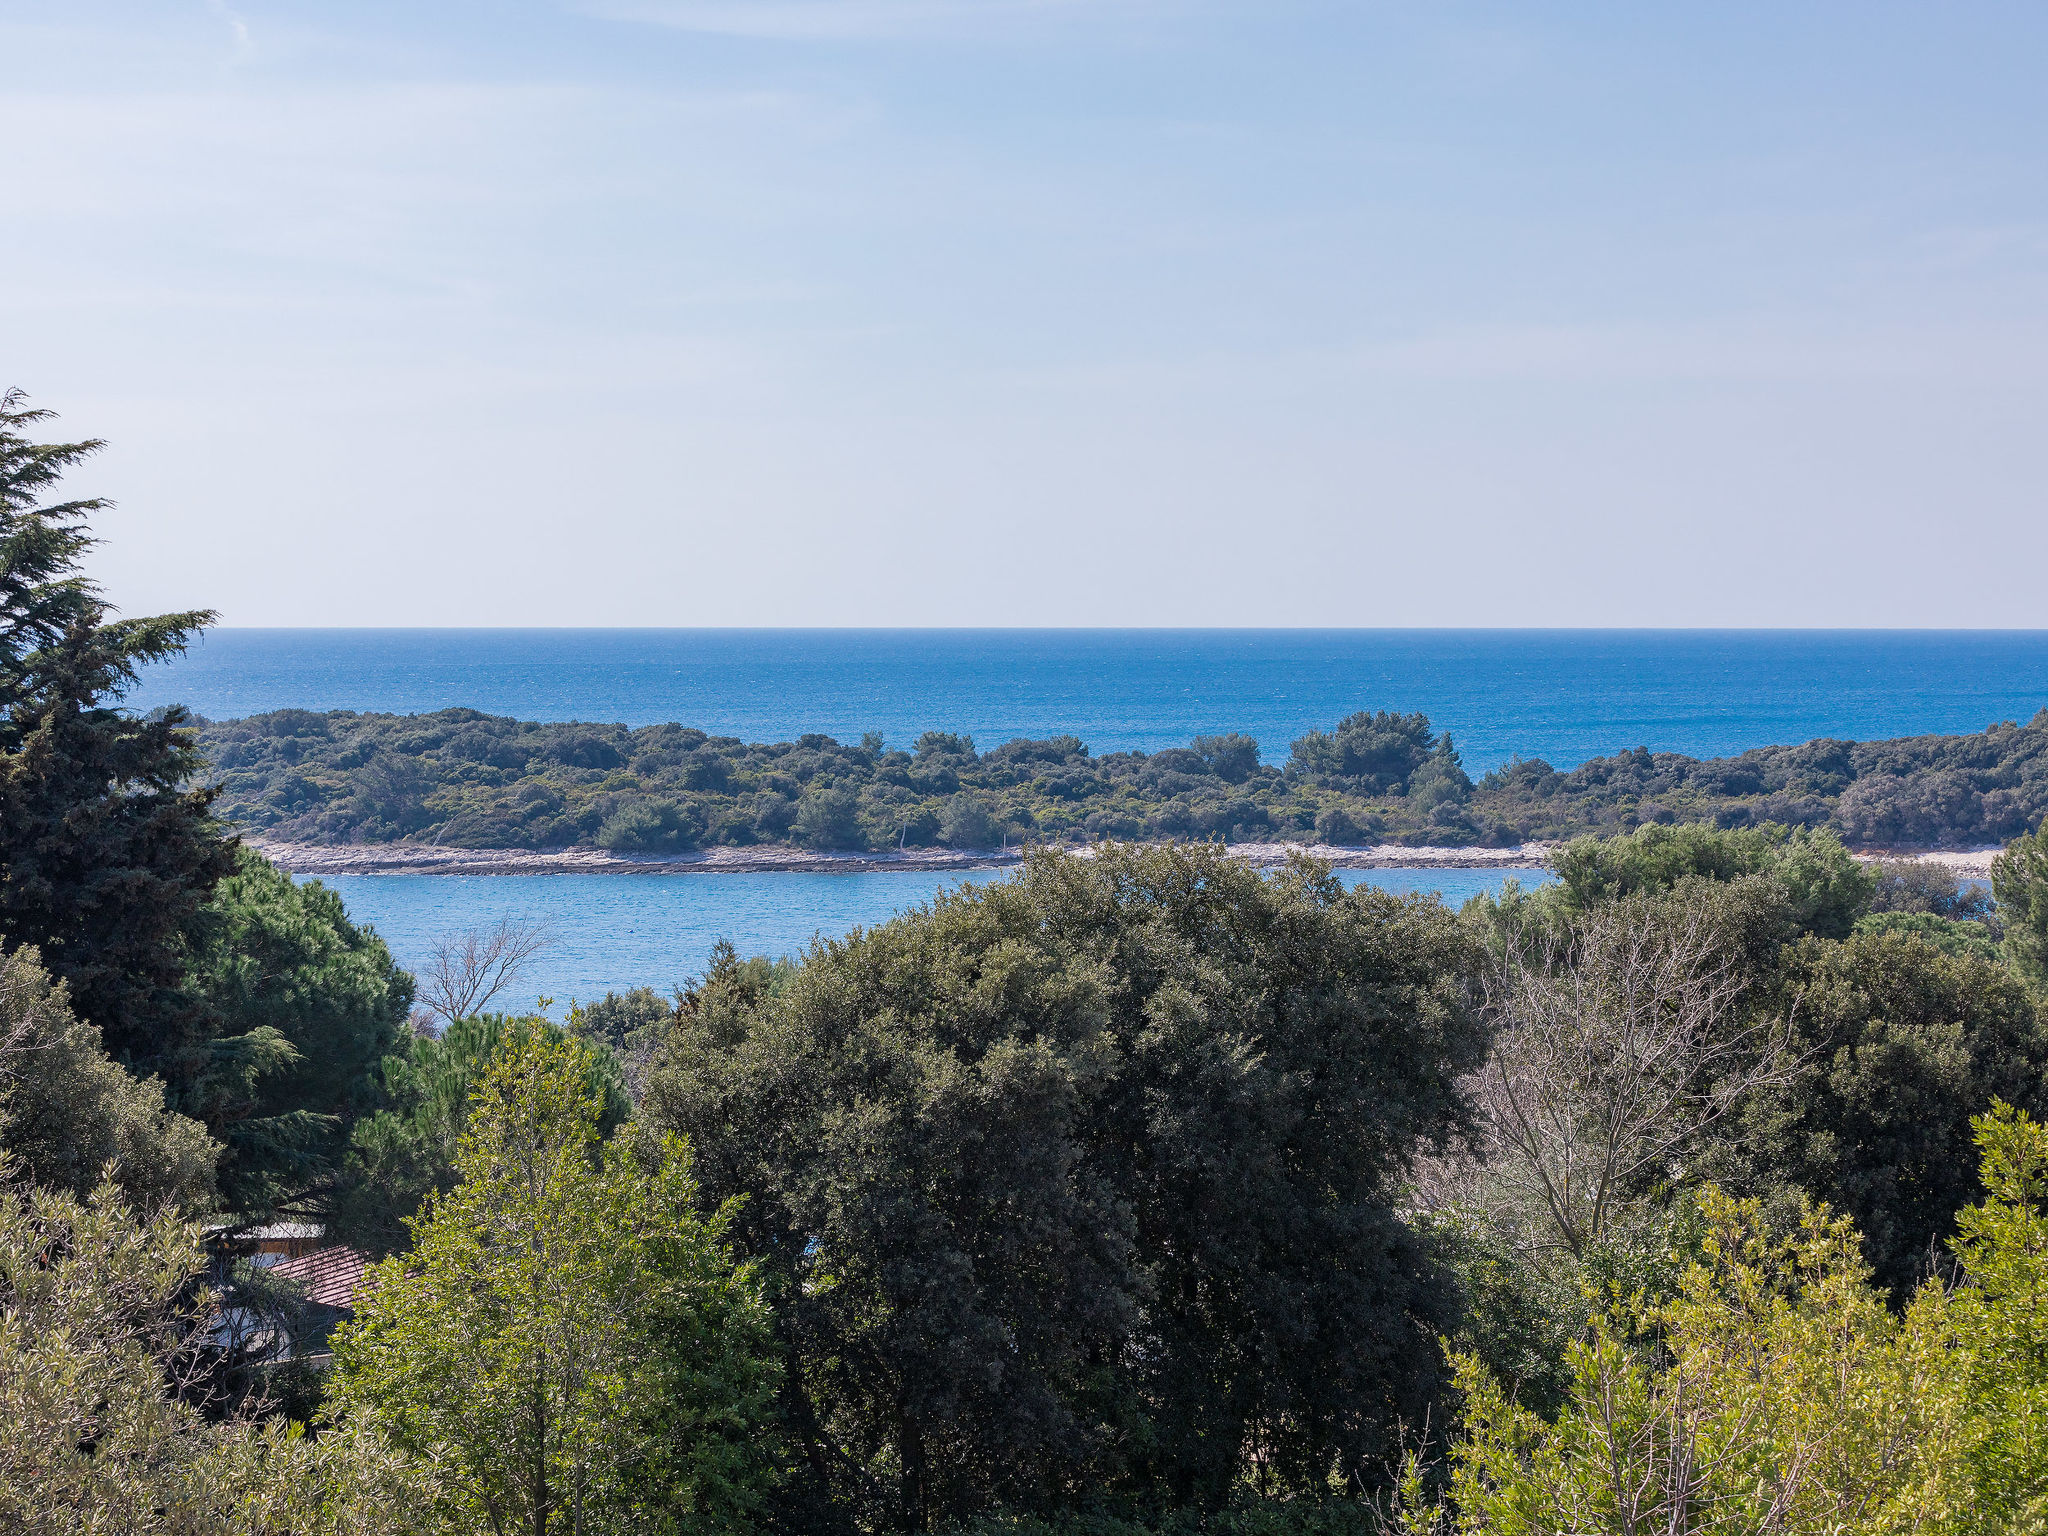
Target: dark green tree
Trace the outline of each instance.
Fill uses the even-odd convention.
[[[1355,815],[1343,805],[1330,805],[1321,810],[1315,818],[1314,833],[1320,843],[1337,846],[1361,846],[1372,842],[1377,818],[1367,815]]]
[[[779,990],[726,955],[685,1002],[648,1080],[642,1120],[690,1137],[707,1205],[745,1194],[732,1230],[744,1253],[763,1264],[789,1364],[784,1419],[802,1470],[789,1520],[839,1513],[909,1530],[999,1507],[1052,1510],[1114,1499],[1218,1508],[1251,1479],[1276,1492],[1320,1493],[1335,1479],[1377,1478],[1404,1422],[1420,1423],[1442,1372],[1432,1330],[1454,1321],[1455,1292],[1395,1208],[1411,1154],[1460,1124],[1457,1078],[1477,1064],[1483,1040],[1458,982],[1468,952],[1460,926],[1435,902],[1344,890],[1314,864],[1268,880],[1211,850],[1119,848],[1090,860],[1035,854],[1015,881],[960,892],[882,928],[818,947]]]
[[[1191,748],[1205,759],[1216,777],[1230,784],[1244,783],[1259,767],[1259,745],[1256,739],[1244,734],[1235,732],[1222,735],[1198,736],[1191,743]]]
[[[971,793],[959,792],[949,798],[940,819],[940,832],[947,846],[958,849],[986,849],[995,846],[1001,831],[983,798]]]
[[[1430,757],[1410,775],[1406,791],[1411,801],[1418,809],[1463,805],[1470,797],[1474,785],[1465,771],[1450,735],[1447,731],[1439,739]]]
[[[338,894],[318,882],[299,883],[251,851],[242,850],[234,870],[194,920],[187,987],[211,1035],[178,1075],[178,1106],[203,1120],[227,1146],[220,1173],[224,1201],[231,1209],[252,1214],[284,1209],[318,1210],[331,1195],[355,1121],[378,1106],[380,1064],[402,1039],[415,985],[372,929],[351,922]]]
[[[1290,773],[1318,782],[1338,784],[1359,793],[1406,792],[1408,778],[1438,751],[1451,752],[1447,740],[1439,743],[1425,714],[1402,715],[1383,711],[1357,712],[1340,720],[1333,733],[1313,731],[1291,745]]]
[[[661,1029],[673,1015],[675,1001],[650,987],[641,986],[622,993],[609,991],[598,1001],[571,1011],[570,1024],[572,1032],[617,1051],[625,1049],[629,1041],[647,1031]]]
[[[1850,855],[1834,833],[1769,825],[1730,831],[1699,823],[1675,826],[1648,825],[1623,838],[1577,838],[1552,858],[1561,886],[1559,898],[1569,910],[1579,910],[1636,893],[1669,890],[1688,877],[1730,883],[1746,876],[1764,876],[1784,890],[1793,931],[1844,939],[1870,904],[1877,880]]]
[[[2013,839],[1992,864],[1993,893],[2005,932],[2005,949],[2018,969],[2041,994],[2048,995],[2048,822],[2031,834]]]
[[[1886,859],[1879,860],[1874,869],[1876,883],[1871,902],[1872,913],[1927,914],[1954,921],[1983,920],[1993,910],[1994,894],[1981,883],[1965,884],[1952,869],[1926,859]]]
[[[233,868],[233,842],[211,816],[212,790],[192,787],[201,762],[190,740],[188,714],[178,706],[140,716],[119,706],[143,666],[178,655],[214,615],[201,611],[119,620],[79,566],[96,542],[87,525],[103,500],[45,501],[65,472],[103,446],[97,440],[41,444],[29,435],[50,413],[29,408],[18,389],[0,394],[0,941],[35,945],[49,971],[67,983],[73,1009],[100,1029],[109,1051],[146,1071],[164,1066],[176,1092],[174,1056],[210,1033],[204,1015],[182,984],[187,930],[215,884]]]
[[[1956,920],[1925,911],[1880,910],[1871,913],[1858,920],[1856,931],[1860,933],[1909,933],[1917,935],[1944,953],[1954,956],[1969,954],[1994,963],[2003,962],[2004,951],[1997,928],[1979,920]]]
[[[859,824],[859,798],[852,788],[839,785],[814,785],[800,799],[790,832],[806,846],[818,850],[850,850],[865,847],[865,837]]]
[[[702,819],[692,808],[669,801],[643,801],[634,802],[615,812],[604,821],[596,836],[598,846],[613,850],[670,852],[687,850],[696,846],[703,830]]]
[[[2048,1021],[2006,968],[1970,953],[1948,954],[1911,932],[1865,931],[1839,943],[1810,937],[1787,949],[1771,1006],[1787,1011],[1795,1024],[1793,1049],[1806,1063],[1793,1080],[1759,1097],[1704,1171],[1755,1193],[1801,1193],[1855,1219],[1878,1281],[1903,1300],[1955,1233],[1955,1216],[1979,1192],[1971,1121],[2000,1099],[2038,1114],[2048,1107]]]

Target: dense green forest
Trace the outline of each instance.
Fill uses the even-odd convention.
[[[44,499],[93,444],[31,441],[36,415],[11,393],[0,406],[0,1529],[256,1536],[1536,1536],[2033,1535],[2048,1520],[2048,830],[2011,837],[1984,891],[1925,861],[1858,861],[1824,820],[1886,803],[1862,786],[1965,775],[1977,832],[2025,806],[2041,723],[1963,740],[1751,755],[1754,784],[1720,765],[1641,766],[1765,811],[1572,840],[1550,856],[1555,881],[1446,904],[1343,883],[1307,857],[1268,876],[1214,846],[1035,847],[1019,870],[775,963],[719,947],[707,968],[552,1018],[481,1013],[480,991],[441,988],[438,1026],[410,1015],[415,982],[333,893],[235,847],[184,715],[124,711],[122,689],[210,616],[116,620],[81,569],[94,502]],[[1474,805],[1451,748],[1418,719],[1358,718],[1268,772],[1241,738],[1188,749],[1230,793]],[[928,738],[913,755],[813,741],[761,753],[723,785],[807,753],[794,812],[919,772],[942,821],[1034,782],[1029,753]],[[701,739],[657,765],[619,747],[674,736],[491,724],[581,755],[504,754],[507,780],[603,792],[608,773],[691,772]],[[251,1256],[252,1227],[274,1220],[360,1279],[337,1309]],[[353,717],[298,718],[332,775],[443,759],[400,736],[344,766]],[[599,809],[597,834],[653,796]],[[480,717],[435,717],[453,742]],[[1075,744],[1060,771],[1099,773]]]
[[[1452,741],[1421,714],[1359,713],[1293,742],[1283,761],[1263,762],[1261,743],[1240,734],[1198,737],[1187,748],[1095,755],[1074,736],[1011,741],[982,752],[971,738],[932,731],[895,750],[874,734],[850,745],[822,735],[756,745],[676,725],[536,724],[456,709],[415,716],[288,710],[200,727],[222,814],[245,829],[290,842],[378,843],[409,839],[462,847],[595,847],[653,852],[761,842],[830,850],[942,845],[973,850],[1026,841],[1205,839],[1502,846],[1681,822],[1828,827],[1855,847],[1956,847],[2000,842],[2039,826],[2048,806],[2048,713],[1974,734],[1860,742],[1821,740],[1707,761],[1639,748],[1558,772],[1542,760],[1522,760],[1472,781]]]

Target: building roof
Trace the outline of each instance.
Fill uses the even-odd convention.
[[[281,1261],[267,1269],[268,1276],[293,1280],[303,1286],[306,1299],[314,1304],[343,1310],[351,1308],[369,1260],[360,1250],[337,1244]]]

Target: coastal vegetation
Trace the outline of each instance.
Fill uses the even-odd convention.
[[[640,986],[554,1020],[483,1012],[518,934],[448,951],[422,991],[331,891],[254,858],[183,774],[196,759],[190,722],[122,712],[120,655],[136,634],[183,634],[197,615],[117,629],[77,569],[86,503],[38,504],[49,473],[91,445],[32,445],[13,396],[0,413],[0,643],[17,685],[0,748],[0,909],[0,1529],[337,1536],[743,1536],[1449,1536],[1758,1532],[2029,1536],[2048,1515],[2048,829],[2016,830],[1993,865],[1992,898],[1925,864],[1858,861],[1831,820],[1880,799],[1853,773],[1810,818],[1761,789],[1772,817],[1637,818],[1553,851],[1555,882],[1446,905],[1343,884],[1306,856],[1267,876],[1215,846],[1112,841],[1085,859],[1040,841],[1017,872],[777,962],[724,948],[670,995]],[[1360,717],[1267,771],[1243,737],[1188,748],[1231,791],[1470,806],[1480,793],[1425,721]],[[941,833],[969,847],[1006,821],[1028,757],[950,739],[901,756],[955,773],[929,796]],[[285,1240],[343,1243],[360,1276],[337,1325],[243,1245],[280,1214]],[[1972,826],[2031,803],[2036,725],[1994,731]],[[800,781],[783,834],[834,842],[865,823],[870,785]],[[1858,761],[1962,774],[1941,741]],[[780,752],[880,769],[891,754],[818,742]]]
[[[289,710],[201,725],[196,736],[219,813],[236,826],[278,841],[329,844],[413,842],[472,848],[597,848],[641,854],[752,844],[841,851],[940,846],[977,850],[1027,842],[1207,840],[1499,847],[1676,823],[1827,828],[1857,848],[1949,848],[1999,843],[2038,826],[2048,810],[2048,713],[1974,734],[1863,742],[1823,740],[1706,760],[1638,748],[1561,771],[1538,759],[1519,760],[1473,780],[1451,738],[1422,715],[1362,711],[1297,740],[1271,762],[1261,743],[1241,734],[1196,737],[1186,748],[1095,754],[1075,736],[1010,741],[984,750],[970,737],[934,731],[895,748],[873,733],[852,744],[814,733],[791,742],[751,744],[686,727],[524,722],[457,708],[416,716]]]
[[[1293,1491],[1373,1480],[1444,1386],[1436,1335],[1456,1323],[1433,1245],[1400,1218],[1401,1188],[1417,1153],[1446,1146],[1465,1121],[1457,1083],[1483,1060],[1484,1028],[1458,983],[1471,940],[1441,904],[1343,891],[1326,871],[1306,864],[1271,880],[1219,855],[1121,847],[1096,860],[1035,856],[1016,881],[943,899],[908,919],[822,947],[776,992],[728,959],[682,1000],[664,1036],[638,1112],[645,1128],[683,1135],[696,1149],[706,1205],[730,1201],[736,1251],[760,1266],[788,1366],[782,1415],[794,1468],[783,1502],[789,1522],[919,1530],[1003,1510],[1054,1510],[1094,1496],[1129,1507],[1221,1508],[1256,1478]]]

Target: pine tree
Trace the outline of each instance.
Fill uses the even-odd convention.
[[[40,504],[66,471],[104,446],[97,440],[39,444],[27,433],[52,414],[28,407],[20,390],[0,392],[0,940],[36,946],[50,971],[67,982],[75,1010],[100,1028],[109,1052],[141,1068],[162,1068],[175,1085],[181,1075],[178,1054],[208,1034],[205,1011],[183,987],[185,934],[216,883],[234,867],[234,844],[210,813],[213,791],[191,784],[201,763],[180,706],[140,715],[119,703],[145,665],[178,655],[215,614],[199,610],[131,620],[116,618],[97,586],[80,572],[81,559],[97,544],[88,520],[108,504],[97,497]]]

